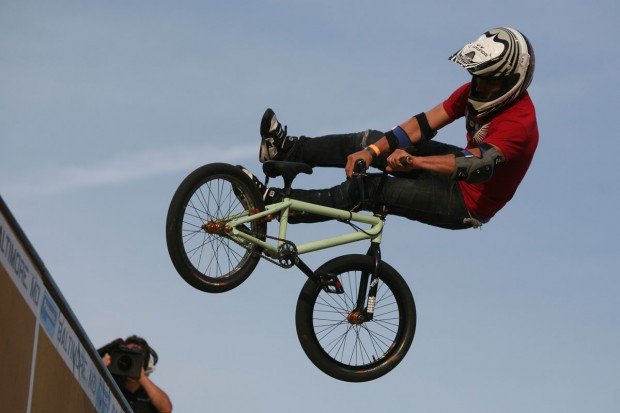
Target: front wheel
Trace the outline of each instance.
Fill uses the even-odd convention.
[[[346,255],[334,259],[326,263],[318,269],[317,273],[326,273],[337,276],[344,290],[342,294],[328,292],[312,280],[308,280],[303,287],[297,302],[296,315],[297,334],[303,349],[310,360],[323,372],[337,379],[350,382],[360,382],[373,380],[386,374],[399,364],[409,349],[414,336],[416,324],[416,311],[413,297],[407,284],[397,271],[385,262],[381,262],[374,317],[370,320],[359,323],[353,316],[358,298],[358,294],[363,293],[366,300],[370,286],[366,285],[360,286],[363,273],[371,274],[374,270],[374,258],[366,255]]]

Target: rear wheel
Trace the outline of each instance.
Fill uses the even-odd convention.
[[[215,293],[227,291],[238,286],[252,273],[260,258],[261,249],[247,243],[234,241],[221,230],[226,222],[225,217],[232,219],[264,210],[264,204],[256,186],[238,167],[222,163],[215,163],[206,165],[192,172],[181,184],[172,198],[168,212],[166,226],[166,237],[168,250],[175,269],[187,283],[200,290]],[[253,221],[245,225],[245,229],[264,241],[266,232],[266,223]]]
[[[309,359],[323,372],[337,379],[352,382],[359,382],[373,380],[391,371],[403,358],[410,347],[414,336],[416,324],[416,312],[413,297],[408,286],[399,273],[385,262],[381,262],[375,310],[372,320],[360,322],[354,317],[362,273],[372,273],[374,269],[374,258],[366,255],[346,255],[334,259],[324,264],[316,271],[337,276],[344,290],[343,294],[329,293],[313,281],[308,279],[301,292],[297,303],[296,316],[297,332],[301,345]],[[366,285],[361,287],[366,299],[370,287]]]

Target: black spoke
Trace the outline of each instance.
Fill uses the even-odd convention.
[[[238,167],[222,163],[211,163],[198,168],[185,178],[175,193],[171,201],[166,220],[166,242],[172,263],[179,274],[188,284],[202,291],[213,293],[228,291],[240,285],[254,270],[262,257],[263,249],[261,241],[266,240],[267,221],[254,218],[249,216],[263,211],[263,204],[260,195],[252,183]],[[249,221],[241,224],[234,223],[241,219]],[[238,230],[246,233],[239,236]],[[244,237],[252,238],[247,241]],[[252,240],[259,240],[258,244]]]
[[[200,263],[202,258],[203,250],[201,247],[198,261],[198,267],[200,267]],[[203,237],[203,245],[206,240],[207,236],[206,232]]]
[[[342,322],[332,324],[332,325],[325,328],[323,330],[317,331],[317,338],[321,335],[319,339],[319,341],[321,341],[327,338],[333,332],[339,327],[347,325],[345,320],[340,321]],[[330,343],[326,344],[326,347],[330,345],[335,339],[330,342]]]
[[[328,354],[332,352],[332,351],[342,340],[346,340],[346,338],[348,334],[352,327],[353,326],[347,326],[347,328],[345,332],[337,336],[330,342],[325,345],[325,347],[331,346],[329,350],[327,350]]]
[[[314,304],[313,317],[313,323],[315,334],[322,348],[336,361],[350,365],[360,367],[372,364],[385,357],[389,350],[394,344],[398,335],[400,323],[398,304],[391,288],[380,280],[377,289],[377,298],[374,316],[371,321],[364,321],[359,324],[350,322],[348,316],[350,312],[356,310],[360,284],[363,278],[362,271],[347,271],[337,276],[343,285],[344,294],[330,294],[320,290]],[[365,287],[366,295],[370,286]]]
[[[225,178],[215,178],[204,182],[192,194],[185,209],[182,222],[181,238],[184,246],[186,256],[195,268],[201,273],[210,277],[217,278],[225,277],[241,266],[252,256],[249,250],[253,247],[251,242],[243,242],[216,234],[208,234],[202,225],[210,221],[232,220],[248,215],[245,205],[252,209],[251,203],[242,190],[237,190],[236,183]],[[258,229],[257,224],[252,222],[252,229]],[[201,233],[202,237],[198,238]]]
[[[346,309],[342,307],[332,298],[332,302],[333,300],[335,304],[335,306],[326,301],[324,297],[319,295],[318,300],[319,298],[321,302],[317,302],[316,304],[325,306],[335,310],[341,310],[341,313],[348,313],[347,309]],[[325,294],[331,297],[332,294]]]
[[[369,336],[374,347],[376,346],[380,348],[382,347],[386,349],[390,346],[391,342],[386,343],[378,338],[367,326],[363,326],[363,327]],[[385,353],[385,350],[377,350],[375,353],[376,355],[381,356]]]
[[[386,340],[389,342],[393,341],[393,338],[388,337],[378,333],[379,332],[373,331],[372,334],[378,337],[380,337]],[[395,334],[396,334],[396,332],[391,330],[390,331]],[[369,326],[368,328],[370,328]]]
[[[374,339],[373,335],[368,328],[364,325],[362,327],[367,333],[370,339],[374,352],[374,354],[378,356],[379,354],[380,356],[379,351],[377,348],[379,345],[379,344],[375,338]]]

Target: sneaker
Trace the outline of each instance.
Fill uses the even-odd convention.
[[[260,124],[261,144],[259,155],[259,161],[262,163],[269,160],[283,160],[284,154],[292,145],[296,140],[296,138],[287,136],[287,127],[282,125],[277,119],[274,111],[270,108],[267,108],[263,116]]]
[[[265,204],[269,204],[274,202],[282,192],[282,189],[273,188],[269,188],[248,170],[240,165],[236,166],[243,171],[253,182],[256,186],[260,193]]]
[[[236,166],[240,169],[250,178],[257,188],[262,198],[264,199],[268,189],[264,183],[262,182],[248,170],[242,166],[238,165]]]

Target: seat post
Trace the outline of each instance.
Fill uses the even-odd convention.
[[[285,185],[284,189],[284,193],[286,198],[289,198],[291,193],[292,187],[292,183],[293,179],[286,179],[285,177],[284,181]]]

